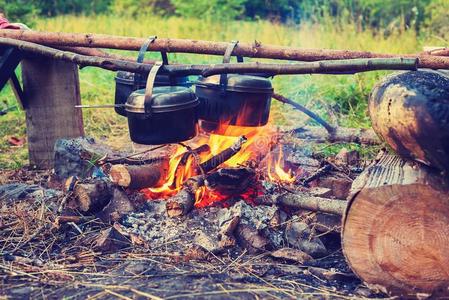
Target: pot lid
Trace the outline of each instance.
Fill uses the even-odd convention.
[[[271,93],[273,90],[273,88],[270,80],[259,76],[246,75],[232,74],[227,74],[227,85],[226,90],[228,91],[260,93]],[[220,75],[214,75],[200,79],[197,85],[201,87],[220,88]]]
[[[151,100],[149,103],[145,103],[145,89],[141,89],[133,92],[128,98],[125,107],[126,111],[135,113],[168,112],[194,107],[198,105],[199,101],[194,92],[190,88],[179,86],[163,86],[159,87],[154,87],[153,90]],[[148,106],[151,102],[151,107]]]

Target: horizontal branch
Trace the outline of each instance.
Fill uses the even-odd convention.
[[[423,54],[410,54],[404,55],[377,53],[365,51],[336,50],[324,49],[306,49],[280,46],[264,45],[256,41],[254,44],[240,43],[234,49],[233,54],[247,57],[303,61],[335,60],[348,59],[375,58],[389,58],[400,57],[419,58],[418,68],[443,69],[449,69],[449,57],[438,56]],[[17,39],[55,47],[67,46],[76,47],[106,48],[110,49],[133,50],[139,50],[142,45],[146,42],[147,38],[141,38],[94,34],[69,33],[55,32],[43,32],[27,30],[5,30],[0,30],[0,37]],[[149,51],[160,51],[182,53],[190,53],[214,55],[224,55],[229,43],[225,42],[216,42],[200,40],[158,38],[151,45]]]
[[[209,76],[214,74],[229,73],[265,73],[271,75],[296,74],[331,74],[341,73],[345,74],[377,70],[416,70],[417,60],[408,58],[393,58],[391,59],[359,59],[336,61],[324,61],[289,64],[247,63],[221,64],[185,65],[165,65],[161,68],[161,72],[165,72],[174,75],[198,75]],[[148,73],[151,69],[153,65],[100,57],[77,54],[68,51],[64,51],[33,43],[24,41],[6,38],[0,38],[0,45],[5,45],[14,46],[22,51],[26,52],[75,63],[81,66],[94,66],[113,71],[123,70],[138,73]]]
[[[278,196],[276,201],[278,205],[291,208],[298,209],[302,209],[321,212],[326,213],[338,215],[343,215],[347,205],[347,201],[330,199],[326,198],[311,196],[304,194],[296,194],[289,193]]]

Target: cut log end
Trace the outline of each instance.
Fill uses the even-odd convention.
[[[120,186],[127,187],[129,186],[131,182],[131,178],[130,174],[127,169],[124,165],[113,165],[110,170],[109,176],[110,176],[112,182],[113,182]]]
[[[424,167],[408,168],[406,163],[390,165],[381,165],[387,162],[391,163],[398,160],[383,160],[377,167],[377,172],[372,172],[365,186],[353,198],[345,216],[342,235],[343,249],[349,265],[357,275],[367,283],[383,286],[389,291],[399,293],[431,292],[442,285],[449,283],[449,192],[444,186],[429,185],[430,172]]]

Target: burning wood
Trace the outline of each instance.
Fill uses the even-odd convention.
[[[213,203],[222,201],[234,196],[238,196],[246,192],[255,174],[254,171],[248,168],[224,168],[204,176],[199,176],[192,177],[185,182],[180,192],[176,195],[168,199],[166,204],[167,214],[171,217],[176,217],[186,215],[193,209],[194,205],[201,207],[212,205]]]
[[[246,136],[241,136],[232,146],[227,149],[224,150],[218,154],[208,160],[204,162],[199,165],[199,169],[205,172],[206,173],[213,170],[228,160],[232,157],[239,152],[243,145],[247,140]]]

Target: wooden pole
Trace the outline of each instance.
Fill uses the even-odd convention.
[[[377,70],[416,70],[417,62],[417,58],[375,58],[373,59],[356,59],[340,61],[324,61],[290,64],[243,63],[228,64],[178,65],[166,65],[162,66],[161,71],[175,75],[198,75],[209,76],[222,73],[263,73],[271,75],[290,74],[309,74],[313,73],[326,74],[351,74],[361,72]],[[18,47],[22,51],[33,54],[41,55],[46,57],[78,64],[81,66],[94,66],[113,71],[120,70],[141,73],[147,73],[152,69],[153,64],[131,62],[128,60],[120,60],[94,56],[82,55],[37,44],[23,41],[5,38],[0,38],[0,44]]]
[[[22,65],[22,70],[24,94],[27,103],[26,107],[26,116],[28,143],[30,165],[35,166],[40,169],[52,168],[54,160],[54,145],[56,140],[60,138],[74,138],[84,135],[82,113],[80,109],[76,109],[75,106],[80,104],[80,93],[79,86],[78,69],[76,65],[61,61],[39,57],[37,58],[23,60]]]
[[[397,156],[386,155],[376,164],[366,169],[353,183],[353,195],[350,199],[343,223],[342,236],[343,251],[352,270],[366,283],[383,286],[389,291],[401,294],[420,292],[431,292],[435,289],[449,282],[449,183],[447,178],[436,171],[413,161],[406,161]]]
[[[422,68],[441,69],[449,69],[449,58],[447,57],[422,54],[415,54],[403,55],[376,53],[364,51],[335,50],[323,49],[307,49],[288,47],[267,45],[263,45],[259,43],[250,44],[246,43],[239,43],[233,51],[233,55],[250,57],[301,61],[338,60],[344,59],[367,58],[383,58],[404,57],[419,58],[419,63],[418,67]],[[146,42],[147,38],[141,38],[94,34],[28,31],[20,30],[1,30],[0,37],[22,40],[55,47],[66,46],[102,48],[128,50],[139,50],[142,45]],[[149,51],[160,51],[180,53],[190,53],[214,55],[224,55],[229,43],[225,42],[216,42],[200,40],[157,38],[151,45]]]

